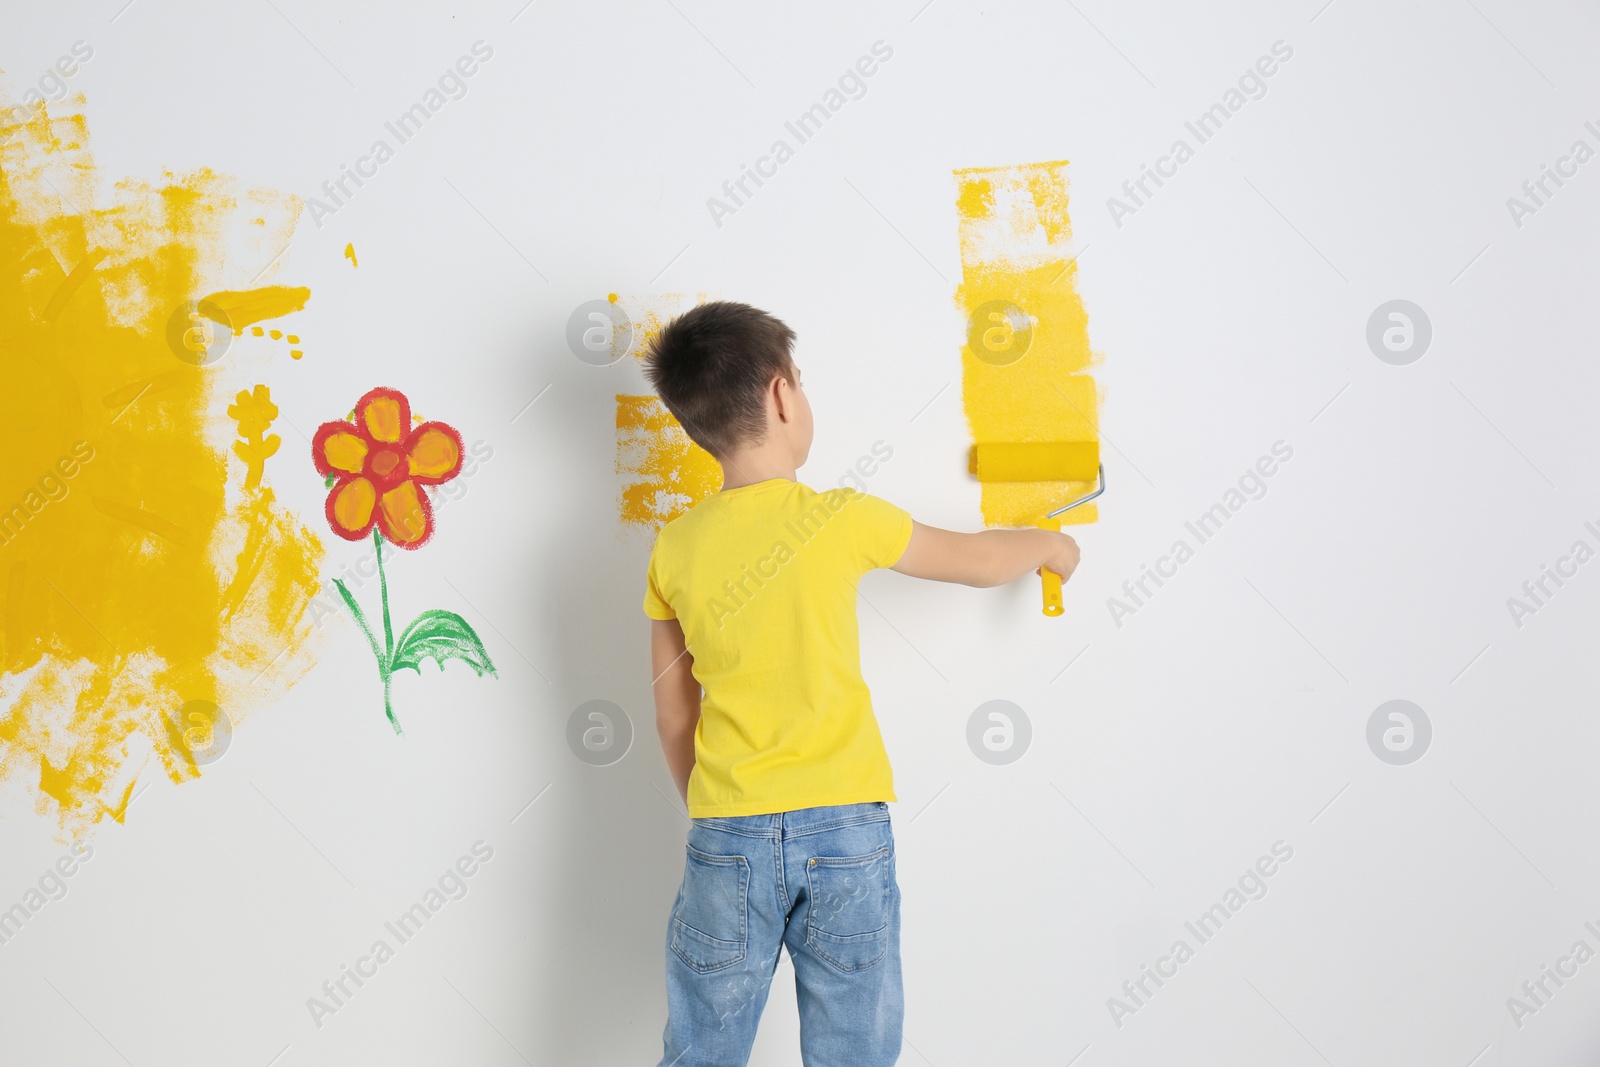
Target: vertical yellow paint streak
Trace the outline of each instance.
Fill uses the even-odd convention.
[[[619,519],[623,524],[653,533],[722,486],[722,469],[715,459],[692,441],[656,395],[616,395],[616,470],[623,480],[618,499]],[[702,293],[691,301],[676,293],[656,297],[636,315],[629,315],[633,330],[632,355],[641,359],[652,339],[676,314],[710,298]],[[608,293],[609,302],[621,303],[617,293]]]
[[[74,834],[105,817],[122,819],[133,784],[153,758],[173,782],[198,774],[190,753],[173,744],[165,719],[190,699],[214,700],[235,723],[280,694],[309,667],[307,607],[317,591],[322,545],[262,487],[239,489],[246,472],[226,451],[226,360],[212,368],[186,364],[167,345],[168,318],[221,282],[226,250],[243,238],[271,252],[282,250],[298,219],[301,203],[290,196],[239,189],[231,179],[204,170],[155,183],[121,181],[106,206],[82,114],[53,115],[36,105],[0,129],[0,541],[0,776],[36,789],[36,807]],[[304,302],[298,289],[277,303]]]
[[[1003,167],[955,170],[962,278],[955,298],[969,323],[979,320],[963,351],[963,402],[974,442],[1077,440],[1098,440],[1098,391],[1086,369],[1096,360],[1089,348],[1087,313],[1076,290],[1077,268],[1068,251],[1072,235],[1068,207],[1067,160]],[[985,483],[981,487],[982,514],[987,526],[1017,526],[1037,523],[1045,513],[1093,489],[1093,482],[1043,482],[1035,483]],[[1032,325],[1025,354],[1011,363],[974,353],[972,337],[981,344],[985,331],[1002,341],[1014,335],[1016,325],[992,309],[1000,300],[1016,306]],[[1097,520],[1096,504],[1087,504],[1062,516],[1064,523],[1079,524]]]

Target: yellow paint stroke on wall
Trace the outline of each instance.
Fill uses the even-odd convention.
[[[970,327],[962,358],[963,403],[974,443],[1098,440],[1098,390],[1086,369],[1096,361],[1089,348],[1088,317],[1076,288],[1077,266],[1069,251],[1072,235],[1068,207],[1067,160],[1001,167],[955,170],[962,278],[955,299]],[[982,514],[987,526],[1017,526],[1036,524],[1045,513],[1095,488],[1092,482],[996,482],[981,485]],[[1062,522],[1078,524],[1097,520],[1096,504],[1088,504],[1062,515]]]
[[[623,478],[618,500],[620,522],[653,533],[722,486],[722,469],[713,457],[692,441],[656,395],[616,395],[616,470]],[[679,293],[653,296],[638,312],[628,314],[632,328],[631,355],[640,360],[655,335],[677,314],[711,298],[703,292],[690,299]],[[608,293],[609,302],[628,308],[616,293]]]
[[[310,296],[310,289],[303,287],[269,286],[249,290],[213,292],[198,301],[198,311],[207,318],[230,328],[237,334],[259,322],[275,319],[303,309]],[[273,330],[270,335],[275,339],[282,336],[281,331]],[[260,330],[252,330],[255,335],[260,336]]]
[[[213,700],[234,723],[280,696],[310,665],[308,606],[318,587],[322,545],[264,486],[240,487],[261,472],[229,454],[227,360],[206,368],[178,359],[165,338],[170,316],[223,281],[225,260],[237,250],[259,265],[283,249],[299,218],[300,201],[282,194],[240,189],[234,180],[205,170],[152,183],[124,179],[108,192],[95,169],[79,96],[72,113],[0,109],[0,240],[0,782],[31,792],[36,809],[75,835],[105,817],[122,820],[134,785],[153,763],[175,783],[198,775],[195,761],[166,720],[189,700]]]

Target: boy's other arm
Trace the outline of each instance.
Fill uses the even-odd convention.
[[[687,805],[687,784],[695,761],[694,736],[700,713],[701,688],[691,671],[693,659],[687,650],[684,635],[677,619],[652,620],[651,650],[653,685],[657,730],[668,766],[680,794]]]
[[[1070,577],[1079,562],[1079,546],[1070,535],[1042,529],[995,529],[974,533],[960,533],[913,522],[913,532],[905,551],[892,569],[911,576],[978,587],[990,587],[1008,583],[1042,567],[1058,573],[1064,581]]]

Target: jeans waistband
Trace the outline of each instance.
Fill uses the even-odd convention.
[[[692,820],[694,825],[754,837],[787,838],[852,825],[890,820],[887,802],[876,801],[841,805],[818,806],[775,813],[741,816],[707,817]]]

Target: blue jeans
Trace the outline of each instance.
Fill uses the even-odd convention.
[[[900,1057],[903,1005],[899,936],[900,895],[895,876],[895,850],[886,802],[867,802],[760,815],[694,819],[688,832],[685,876],[669,917],[666,944],[668,1014],[661,1067],[745,1067],[782,946],[787,946],[795,974],[804,1067],[890,1067]]]

